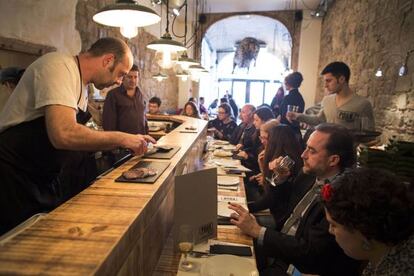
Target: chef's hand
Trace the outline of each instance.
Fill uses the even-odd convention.
[[[297,119],[300,114],[301,113],[293,112],[287,112],[286,115],[286,119],[291,123],[296,120],[297,120]]]
[[[136,155],[140,155],[144,154],[147,150],[147,143],[150,142],[154,144],[157,143],[155,139],[148,135],[141,135],[139,134],[135,135],[131,134],[127,134],[127,135],[124,140],[123,147],[131,150]]]
[[[239,228],[245,233],[254,238],[258,238],[260,233],[261,226],[257,223],[256,218],[245,209],[241,206],[238,204],[233,203],[229,203],[229,209],[231,209],[235,211],[235,213],[232,213],[231,216],[230,222],[235,225]]]

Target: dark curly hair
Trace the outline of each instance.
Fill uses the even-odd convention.
[[[414,231],[414,192],[413,185],[401,182],[396,176],[387,171],[376,169],[359,168],[346,171],[332,183],[332,195],[324,204],[331,217],[337,222],[352,230],[353,229],[360,231],[366,238],[393,245],[407,239]]]

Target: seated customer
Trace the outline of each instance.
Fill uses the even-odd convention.
[[[152,115],[155,115],[164,114],[160,112],[160,108],[161,104],[162,103],[160,98],[156,97],[152,97],[149,101],[148,106],[148,113]]]
[[[271,109],[267,107],[263,107],[256,110],[253,114],[253,121],[254,131],[252,135],[250,140],[246,141],[242,141],[242,145],[241,150],[237,155],[243,158],[242,162],[245,166],[254,171],[258,172],[258,166],[257,159],[262,146],[259,138],[260,130],[261,125],[262,125],[271,119],[275,119],[273,113]]]
[[[252,137],[255,132],[255,129],[253,123],[253,116],[256,109],[253,105],[249,104],[247,104],[242,107],[240,114],[240,118],[242,122],[243,123],[239,124],[234,133],[230,141],[230,143],[236,145],[236,149],[239,150],[243,147],[243,144],[248,145],[252,144]]]
[[[184,106],[182,113],[182,115],[186,116],[200,119],[200,117],[198,109],[196,103],[195,103],[192,101],[188,101]]]
[[[273,217],[275,224],[275,229],[280,230],[283,226],[284,221],[289,214],[286,214],[287,209],[287,196],[284,196],[284,193],[288,194],[287,190],[292,183],[292,180],[297,176],[303,165],[301,157],[301,148],[299,142],[295,139],[295,135],[289,126],[285,125],[278,125],[271,122],[277,120],[271,120],[270,123],[266,123],[265,126],[271,123],[272,127],[268,131],[268,139],[265,145],[264,156],[262,160],[260,160],[264,182],[264,193],[261,198],[253,202],[249,203],[248,207],[251,213],[269,209]],[[267,180],[272,178],[273,171],[269,170],[269,163],[278,158],[286,156],[286,155],[294,160],[295,164],[291,170],[291,178],[287,181],[277,187],[272,186]],[[266,135],[261,128],[261,137]]]
[[[252,215],[240,205],[231,203],[228,207],[236,212],[231,215],[231,222],[241,229],[245,233],[255,238],[257,263],[262,275],[285,275],[286,271],[298,270],[302,273],[311,274],[316,274],[321,276],[358,275],[360,263],[346,256],[333,237],[329,234],[328,223],[324,214],[324,208],[318,198],[319,190],[326,181],[331,181],[347,168],[352,167],[355,162],[355,155],[353,139],[350,133],[343,127],[331,124],[322,124],[317,127],[308,140],[307,147],[302,154],[303,164],[303,173],[299,173],[290,186],[283,182],[283,178],[275,188],[286,188],[272,204],[276,206],[280,204],[286,215],[281,221],[285,221],[281,231],[260,226]],[[267,266],[265,262],[266,257],[272,257],[276,260]]]
[[[401,182],[393,175],[387,172],[375,169],[356,169],[346,173],[329,184],[325,185],[322,191],[322,197],[324,201],[327,219],[330,224],[330,233],[334,235],[338,244],[348,256],[360,260],[369,260],[368,265],[363,272],[363,276],[410,275],[414,275],[414,195],[413,184],[406,184]]]
[[[225,103],[219,106],[218,112],[218,116],[216,119],[209,121],[208,126],[209,132],[210,130],[213,134],[215,139],[217,139],[229,141],[234,131],[237,126],[236,122],[232,119],[231,114],[232,116],[232,111],[230,105]]]

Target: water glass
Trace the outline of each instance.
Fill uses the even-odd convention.
[[[291,168],[295,165],[295,161],[288,156],[285,156],[281,161],[274,171],[271,178],[266,177],[266,180],[273,186],[275,186],[281,182],[283,176],[285,176],[287,172],[289,172]]]
[[[193,229],[190,225],[184,224],[186,225],[181,225],[179,229],[178,246],[182,254],[184,254],[184,258],[180,265],[180,266],[184,271],[188,271],[192,269],[194,267],[194,263],[190,261],[188,261],[187,257],[188,253],[192,251],[193,250],[194,242],[194,234]]]

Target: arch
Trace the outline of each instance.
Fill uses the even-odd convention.
[[[195,51],[197,57],[200,57],[201,51],[201,42],[209,28],[217,22],[230,17],[236,16],[257,15],[266,17],[274,19],[278,21],[285,26],[289,33],[292,39],[292,45],[291,60],[290,62],[292,69],[297,70],[298,64],[299,49],[300,37],[301,21],[296,20],[295,11],[272,11],[268,12],[246,12],[224,13],[217,13],[205,14],[205,20],[203,24],[201,24],[199,29],[197,33],[197,41]]]

